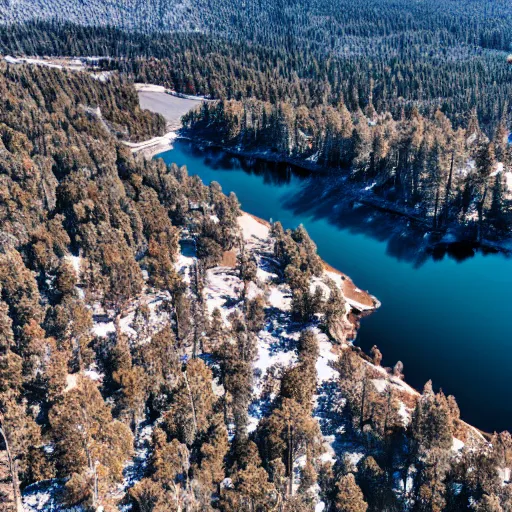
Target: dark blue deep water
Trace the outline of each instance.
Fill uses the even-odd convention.
[[[327,192],[328,176],[309,177],[275,164],[247,163],[215,151],[200,152],[184,141],[178,140],[172,150],[158,155],[168,162],[187,166],[190,174],[198,174],[205,183],[219,181],[225,193],[236,192],[244,210],[265,219],[279,220],[286,227],[295,227],[301,223],[306,227],[324,260],[351,276],[359,288],[368,290],[382,302],[382,308],[363,321],[356,343],[367,351],[376,343],[384,354],[384,364],[390,366],[398,360],[403,361],[406,380],[419,390],[428,379],[433,379],[434,387],[457,397],[463,419],[486,431],[512,429],[512,338],[512,260],[500,254],[487,254],[469,249],[463,254],[452,255],[443,253],[428,255],[418,250],[418,241],[399,234],[390,223],[390,219],[362,207],[354,209],[350,212],[340,211]]]

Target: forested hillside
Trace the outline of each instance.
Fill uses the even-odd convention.
[[[64,2],[74,13],[63,21],[44,14],[53,3],[45,2],[37,13],[23,9],[24,23],[12,24],[23,3],[4,11],[4,24],[0,31],[1,53],[51,55],[100,55],[110,57],[99,62],[100,68],[116,71],[134,81],[157,84],[179,92],[223,100],[185,118],[190,135],[227,147],[289,160],[302,165],[337,171],[332,184],[351,197],[364,190],[364,201],[422,220],[423,230],[432,230],[441,235],[453,229],[455,238],[480,242],[508,237],[510,225],[511,156],[508,141],[512,87],[512,67],[507,62],[512,8],[504,2],[411,2],[375,0],[370,5],[339,0],[335,2],[245,3],[241,5],[193,2],[179,5],[144,4],[144,8],[113,2],[100,9],[93,2],[75,13],[73,3]],[[187,22],[167,20],[170,15],[186,17]],[[348,183],[339,186],[338,176],[348,176]]]
[[[254,100],[208,103],[184,116],[183,121],[189,133],[236,152],[243,151],[262,157],[282,159],[318,171],[329,172],[331,187],[338,190],[340,202],[345,198],[384,208],[403,214],[420,226],[422,231],[433,231],[442,234],[450,230],[458,233],[457,238],[479,241],[509,236],[511,196],[510,185],[512,154],[505,120],[501,121],[491,141],[481,131],[475,113],[466,128],[455,130],[449,119],[439,110],[431,118],[422,116],[415,107],[396,120],[388,114],[378,116],[374,109],[352,113],[343,104],[337,107],[319,106],[309,109],[304,105],[296,107],[288,103],[273,104]]]
[[[507,101],[511,94],[512,70],[506,63],[506,52],[511,49],[512,9],[507,1],[482,2],[474,0],[430,0],[422,2],[375,0],[369,3],[345,0],[305,2],[256,1],[223,3],[218,1],[162,2],[56,2],[48,0],[36,2],[15,1],[0,6],[0,19],[3,23],[0,48],[3,53],[25,53],[43,55],[107,55],[124,59],[118,65],[139,80],[150,80],[190,94],[208,94],[219,98],[236,99],[247,96],[273,102],[290,100],[295,104],[346,103],[350,110],[367,108],[371,101],[378,112],[390,111],[396,117],[402,108],[413,103],[424,113],[432,114],[438,106],[458,125],[466,123],[470,112],[476,106],[480,122],[489,134],[495,129],[503,112],[509,112]]]
[[[401,362],[392,369],[381,368],[382,355],[376,346],[368,357],[346,342],[354,335],[354,313],[375,307],[375,300],[355,288],[346,277],[326,270],[304,228],[284,232],[279,223],[269,227],[241,213],[235,196],[224,196],[216,183],[206,186],[181,168],[135,158],[118,138],[148,137],[161,128],[161,118],[135,108],[133,88],[116,78],[102,82],[82,73],[0,64],[0,175],[2,195],[0,214],[0,438],[1,498],[3,510],[135,510],[309,511],[462,510],[471,502],[480,510],[510,510],[509,486],[503,486],[504,470],[510,466],[511,441],[508,432],[492,438],[491,444],[460,419],[455,399],[433,391],[429,382],[421,396],[404,383]]]
[[[82,2],[75,0],[6,0],[0,7],[0,22],[8,24],[39,20],[65,21],[87,26],[109,26],[139,32],[168,32],[193,30],[266,44],[282,44],[295,38],[299,41],[315,41],[320,48],[344,51],[339,39],[385,38],[410,32],[436,31],[451,36],[460,43],[506,51],[510,49],[511,20],[509,3],[504,0],[485,2],[474,0],[436,0],[420,1],[398,0],[372,0],[368,2],[344,0],[283,1],[255,0],[228,3],[217,0],[148,0],[115,0],[108,2],[93,0]]]
[[[98,74],[0,62],[0,508],[7,511],[262,512],[401,512],[512,511],[512,438],[508,432],[486,436],[462,421],[455,398],[433,390],[429,381],[420,394],[405,383],[403,363],[384,369],[377,345],[367,355],[352,345],[360,315],[378,307],[378,301],[323,263],[303,226],[285,231],[279,223],[268,225],[243,213],[235,195],[225,196],[217,182],[206,185],[185,168],[135,157],[126,142],[138,142],[165,133],[164,118],[140,109],[133,81],[160,84],[177,91],[216,98],[183,118],[189,133],[230,149],[264,153],[326,171],[340,195],[355,190],[441,234],[455,226],[476,241],[510,234],[511,149],[508,143],[512,70],[506,61],[512,30],[512,9],[507,1],[442,0],[300,1],[128,1],[0,0],[0,52],[5,55],[105,56],[89,63]]]

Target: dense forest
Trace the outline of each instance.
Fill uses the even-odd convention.
[[[506,177],[510,167],[509,129],[512,88],[512,66],[508,65],[505,52],[509,49],[510,7],[498,2],[445,2],[441,10],[437,1],[414,3],[375,1],[371,5],[340,1],[333,2],[294,3],[284,5],[248,2],[238,10],[215,2],[190,4],[188,15],[172,6],[153,5],[155,15],[114,2],[107,7],[122,12],[107,25],[102,11],[89,4],[96,16],[81,17],[80,11],[63,21],[42,15],[34,16],[23,10],[25,24],[13,17],[17,9],[5,11],[0,36],[0,52],[14,54],[107,56],[98,65],[135,81],[158,84],[186,94],[197,94],[223,100],[185,118],[189,134],[219,145],[282,159],[310,167],[335,170],[349,182],[332,181],[342,198],[357,196],[359,190],[370,190],[363,201],[421,220],[422,230],[431,230],[441,236],[448,231],[456,231],[455,237],[479,242],[507,237],[510,226],[510,197]],[[182,22],[167,20],[162,12],[186,17],[196,29],[184,24],[179,32],[172,30]],[[247,23],[248,19],[261,19],[263,23]]]
[[[0,485],[4,510],[64,510],[207,511],[314,511],[318,505],[329,511],[438,510],[510,510],[511,495],[502,470],[510,465],[512,441],[508,432],[487,439],[460,420],[456,399],[434,392],[429,382],[420,396],[405,385],[400,361],[393,369],[381,368],[382,355],[376,346],[368,357],[346,342],[352,329],[346,294],[326,271],[304,227],[285,232],[277,222],[256,239],[243,232],[237,197],[224,195],[216,182],[206,187],[183,168],[135,158],[119,139],[147,137],[161,129],[161,119],[133,106],[134,88],[115,77],[103,82],[82,73],[0,64],[1,211],[0,290],[0,427],[3,480]],[[263,346],[270,356],[284,342],[289,357],[261,367]],[[195,257],[183,256],[184,243],[193,244]]]
[[[509,4],[504,0],[485,2],[474,0],[430,0],[423,2],[371,0],[367,2],[343,0],[313,0],[307,3],[296,0],[274,2],[267,0],[226,3],[218,0],[172,1],[157,0],[143,1],[113,0],[107,3],[97,0],[82,2],[75,0],[8,0],[0,5],[0,21],[5,24],[42,20],[66,21],[85,26],[111,26],[121,29],[152,34],[191,30],[278,46],[283,45],[295,38],[301,42],[314,40],[320,48],[338,49],[343,38],[386,37],[405,32],[439,31],[451,34],[461,43],[506,51],[510,49],[511,14]]]
[[[512,160],[508,142],[512,70],[506,61],[512,30],[512,9],[507,1],[444,0],[298,1],[108,1],[8,0],[0,3],[0,53],[16,55],[102,56],[93,67],[115,72],[101,75],[0,62],[0,508],[7,511],[262,512],[401,512],[512,511],[512,438],[508,432],[485,435],[462,421],[455,398],[435,391],[429,381],[420,394],[405,383],[403,363],[385,369],[377,345],[367,355],[352,345],[361,311],[373,311],[377,302],[324,265],[304,227],[285,231],[279,223],[268,226],[242,212],[236,196],[225,196],[217,182],[207,186],[185,168],[136,157],[125,143],[145,140],[165,132],[164,118],[140,109],[133,81],[159,84],[182,93],[205,95],[215,99],[183,118],[191,134],[228,148],[264,153],[326,171],[341,196],[367,189],[365,199],[395,209],[440,234],[455,226],[477,241],[510,233],[510,202],[506,181]]]
[[[509,3],[502,0],[492,2],[440,0],[422,2],[375,0],[369,3],[347,0],[303,2],[254,1],[225,3],[214,0],[179,3],[157,1],[128,3],[120,1],[108,2],[89,1],[79,7],[77,2],[18,1],[0,5],[0,21],[3,27],[0,37],[0,52],[48,55],[103,55],[123,59],[119,66],[140,81],[150,80],[190,94],[205,94],[227,99],[255,98],[274,103],[283,101],[312,106],[324,103],[335,105],[342,101],[352,110],[366,108],[370,101],[379,113],[389,111],[396,117],[404,106],[413,103],[424,113],[433,113],[439,107],[458,125],[466,123],[472,109],[476,107],[480,123],[493,132],[505,110],[508,116],[512,69],[506,65],[506,52],[511,51],[512,13]]]
[[[378,116],[373,109],[351,113],[343,103],[337,107],[321,106],[310,109],[303,105],[296,108],[287,103],[273,104],[252,100],[207,103],[184,116],[183,123],[190,133],[236,152],[242,150],[264,158],[279,158],[314,170],[329,171],[331,186],[339,191],[340,200],[348,198],[403,214],[421,226],[422,231],[432,231],[442,235],[449,230],[456,230],[459,238],[479,241],[509,236],[511,199],[505,178],[510,169],[512,155],[505,120],[499,125],[491,141],[479,128],[477,117],[473,114],[467,129],[454,129],[449,119],[439,110],[431,118],[422,116],[415,107],[396,120],[389,114]]]
[[[326,37],[318,41],[311,36],[303,40],[293,31],[286,40],[270,45],[252,41],[234,31],[230,39],[195,33],[146,34],[126,32],[114,28],[83,27],[65,23],[37,21],[28,24],[0,26],[0,52],[7,54],[50,55],[101,55],[119,59],[109,64],[127,73],[137,81],[157,83],[188,94],[198,94],[227,99],[250,97],[274,103],[284,101],[299,105],[337,104],[342,100],[351,110],[368,108],[370,101],[379,113],[389,111],[396,117],[405,106],[414,104],[424,113],[433,113],[439,107],[457,126],[466,123],[472,109],[476,107],[480,123],[492,133],[504,112],[509,110],[507,101],[511,94],[512,68],[506,64],[506,54],[502,51],[468,43],[442,26],[427,30],[402,29],[398,24],[391,35],[370,35],[371,25],[361,24],[354,28],[355,35],[332,38],[344,51],[328,50],[321,43],[332,40]],[[379,18],[386,12],[384,1]],[[474,21],[470,18],[462,19],[469,24]],[[277,35],[279,26],[274,23]],[[300,23],[295,30],[300,33]]]

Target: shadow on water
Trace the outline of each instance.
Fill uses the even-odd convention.
[[[243,170],[247,174],[262,177],[264,184],[276,187],[289,185],[293,181],[298,182],[293,194],[286,196],[280,205],[297,216],[309,215],[316,220],[326,220],[340,230],[347,230],[351,233],[369,236],[380,242],[386,243],[387,254],[399,261],[407,262],[418,268],[430,259],[437,261],[450,258],[457,262],[462,262],[475,256],[477,252],[488,253],[496,252],[488,249],[484,251],[473,242],[433,243],[431,233],[425,233],[424,226],[420,226],[400,216],[381,212],[374,208],[345,197],[343,178],[334,174],[312,175],[310,171],[285,163],[271,162],[256,158],[234,156],[218,149],[204,149],[190,143],[186,149],[197,158],[202,158],[206,165],[217,171]]]
[[[400,261],[406,261],[416,266],[423,264],[429,257],[428,244],[421,231],[400,217],[380,212],[375,209],[352,200],[345,200],[343,190],[343,184],[335,185],[328,178],[313,176],[308,179],[308,183],[296,194],[286,200],[284,206],[298,215],[307,213],[317,219],[325,219],[339,229],[347,230],[354,234],[363,234],[371,237],[380,242],[386,242],[386,253]]]

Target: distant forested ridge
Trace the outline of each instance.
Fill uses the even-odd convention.
[[[388,38],[409,33],[434,32],[463,44],[499,50],[509,50],[511,29],[510,6],[506,0],[483,1],[471,0],[428,0],[424,1],[390,0],[353,1],[347,0],[313,0],[309,2],[298,0],[255,0],[224,2],[217,0],[137,0],[133,1],[117,0],[106,2],[99,0],[5,0],[0,6],[0,21],[4,24],[51,20],[62,21],[90,27],[107,26],[144,33],[165,33],[191,30],[259,43],[285,46],[293,41],[314,41],[319,48],[344,52],[345,39],[357,48],[357,39]]]
[[[248,151],[265,151],[332,169],[351,169],[352,184],[373,188],[370,200],[385,201],[411,216],[425,218],[427,227],[441,232],[455,225],[469,239],[495,238],[508,233],[510,222],[510,199],[506,177],[510,169],[510,149],[507,142],[511,118],[512,66],[507,63],[512,21],[512,7],[505,2],[408,2],[383,0],[364,3],[342,1],[303,3],[247,2],[227,5],[214,2],[179,4],[144,3],[144,7],[112,2],[100,9],[88,1],[83,11],[73,9],[73,3],[64,3],[71,13],[65,20],[44,14],[52,2],[42,3],[35,16],[29,7],[18,17],[22,3],[2,12],[4,24],[0,27],[0,53],[110,57],[98,63],[104,69],[115,70],[132,81],[158,84],[182,93],[205,96],[223,100],[185,118],[189,133],[225,146],[237,146]]]
[[[136,79],[156,82],[190,94],[206,94],[217,98],[236,99],[251,97],[272,102],[291,101],[297,104],[346,103],[350,110],[367,108],[370,100],[378,112],[389,111],[396,117],[404,106],[414,104],[423,113],[433,113],[439,106],[457,126],[467,122],[470,110],[476,108],[481,126],[491,131],[495,129],[504,111],[509,114],[508,99],[511,95],[512,68],[506,64],[506,54],[511,48],[512,8],[508,2],[500,0],[491,2],[428,0],[424,2],[377,0],[370,2],[354,2],[347,0],[303,2],[256,1],[223,3],[215,0],[177,3],[153,0],[149,2],[57,2],[49,0],[34,2],[18,1],[0,5],[0,18],[4,27],[0,34],[0,51],[4,53],[23,53],[43,55],[107,55],[124,60],[117,65]]]

